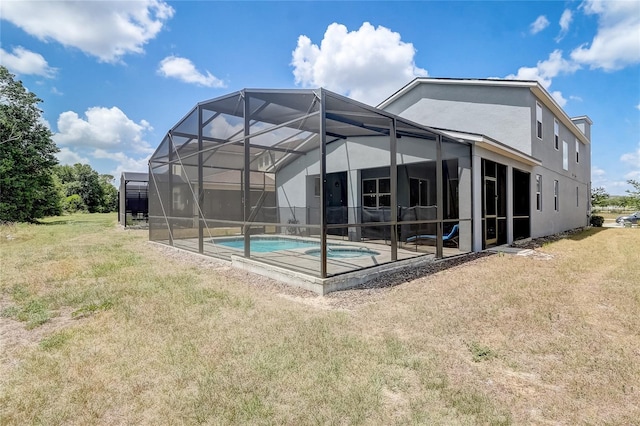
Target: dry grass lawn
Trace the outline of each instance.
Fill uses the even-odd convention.
[[[607,228],[591,229],[536,249],[537,256],[492,255],[393,287],[339,292],[322,297],[229,269],[226,265],[148,243],[146,231],[118,229],[115,215],[79,215],[47,219],[43,224],[7,226],[0,228],[0,425],[187,424],[640,424],[640,229]]]

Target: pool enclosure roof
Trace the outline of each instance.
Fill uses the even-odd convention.
[[[407,120],[390,113],[320,88],[316,89],[245,89],[217,98],[200,102],[169,131],[151,158],[152,167],[176,161],[177,157],[184,166],[202,164],[206,167],[235,170],[244,169],[246,156],[250,170],[270,173],[274,173],[300,156],[317,149],[322,137],[326,146],[337,141],[357,137],[390,136],[394,127],[396,138],[407,136],[423,139],[434,140],[440,137],[456,141],[445,133]],[[270,157],[269,161],[258,161],[266,152]],[[250,139],[249,147],[244,146],[245,137]],[[205,155],[199,163],[198,155]]]

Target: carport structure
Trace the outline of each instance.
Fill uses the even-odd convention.
[[[150,161],[150,240],[211,256],[222,258],[267,275],[274,275],[276,271],[290,277],[289,281],[307,280],[320,284],[325,292],[355,284],[331,284],[330,279],[355,273],[363,278],[362,270],[375,271],[393,264],[414,265],[417,259],[438,258],[471,251],[471,145],[439,132],[323,89],[307,90],[267,90],[245,89],[228,95],[199,103],[167,133]],[[456,224],[459,235],[446,245],[442,235],[448,235]]]

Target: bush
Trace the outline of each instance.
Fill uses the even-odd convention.
[[[77,194],[72,195],[65,198],[62,203],[62,209],[67,213],[73,213],[77,212],[86,211],[86,206],[83,201],[81,197]]]
[[[604,217],[596,215],[592,215],[590,219],[590,222],[591,226],[598,227],[602,227],[602,226],[604,222]]]

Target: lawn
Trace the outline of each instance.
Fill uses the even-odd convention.
[[[532,256],[490,255],[393,287],[338,292],[322,297],[230,269],[227,265],[149,243],[145,231],[118,228],[115,215],[84,214],[46,219],[43,223],[0,227],[0,425],[44,424],[458,424],[638,424],[640,403],[640,228],[593,228],[536,249]]]

